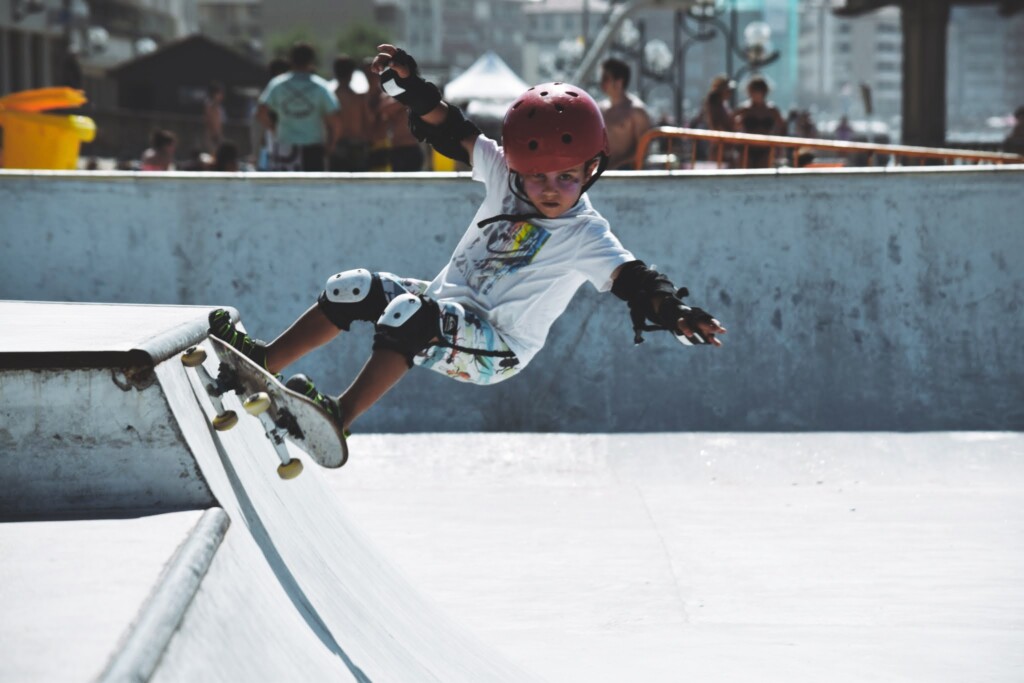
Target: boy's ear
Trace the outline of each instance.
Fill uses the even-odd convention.
[[[589,181],[593,176],[600,164],[600,157],[595,157],[586,163],[585,168],[585,181]]]

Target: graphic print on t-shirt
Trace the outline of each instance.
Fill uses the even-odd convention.
[[[290,87],[290,83],[284,86],[284,98],[281,106],[283,113],[291,117],[298,118],[305,118],[311,116],[315,113],[316,103],[311,99],[309,95],[298,88]]]
[[[478,237],[455,259],[454,264],[465,278],[468,285],[476,292],[486,295],[501,278],[519,270],[532,262],[551,235],[549,231],[525,221],[514,223],[502,222],[486,226]]]

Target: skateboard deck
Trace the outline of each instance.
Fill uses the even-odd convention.
[[[346,440],[342,430],[327,413],[311,400],[287,388],[272,375],[220,339],[209,337],[220,363],[216,379],[207,374],[201,363],[206,354],[201,348],[189,349],[181,359],[186,366],[196,367],[218,413],[213,426],[219,430],[229,429],[238,421],[233,412],[224,410],[218,397],[231,390],[241,396],[245,410],[260,419],[282,462],[279,472],[283,478],[291,478],[301,472],[301,463],[290,458],[283,443],[286,438],[300,447],[317,463],[328,468],[338,468],[346,463],[348,456]]]

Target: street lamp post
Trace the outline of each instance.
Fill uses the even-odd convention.
[[[676,90],[674,100],[674,116],[676,125],[683,125],[683,105],[686,95],[686,59],[688,50],[697,44],[714,39],[717,35],[717,30],[705,23],[698,23],[697,29],[692,28],[686,20],[686,11],[677,9],[674,19],[674,29],[673,34],[675,59],[677,72],[676,79]],[[681,40],[681,34],[686,34],[687,40]]]
[[[623,24],[615,42],[611,46],[612,51],[636,61],[638,65],[637,73],[634,82],[636,91],[640,93],[641,99],[645,98],[644,78],[648,79],[660,84],[671,85],[674,80],[672,70],[674,59],[674,51],[661,39],[646,40],[646,26],[642,20],[635,22],[627,19]]]
[[[689,8],[677,12],[675,29],[677,49],[676,53],[680,68],[677,97],[677,119],[681,119],[681,100],[685,95],[685,53],[693,44],[710,40],[720,33],[725,41],[726,74],[730,80],[736,80],[748,71],[755,73],[761,68],[778,60],[781,54],[771,46],[771,30],[767,23],[760,21],[752,22],[743,30],[745,44],[741,47],[737,41],[739,19],[735,0],[730,0],[726,10],[726,0],[696,0]],[[738,70],[734,70],[735,57],[744,63]],[[680,31],[689,37],[684,41],[680,41]],[[728,25],[721,18],[728,12]]]

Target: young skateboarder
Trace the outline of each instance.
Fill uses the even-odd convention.
[[[416,365],[443,373],[457,380],[484,385],[500,382],[520,372],[543,346],[550,327],[585,281],[628,302],[638,343],[641,330],[666,329],[683,336],[692,343],[722,345],[717,336],[727,330],[707,312],[683,304],[669,278],[650,268],[623,247],[585,194],[602,173],[608,161],[608,138],[598,104],[582,89],[563,82],[534,86],[513,103],[503,120],[503,147],[486,137],[455,107],[443,102],[438,88],[420,77],[413,57],[391,45],[382,45],[373,65],[386,92],[409,108],[411,130],[441,153],[472,166],[474,179],[485,183],[487,196],[445,268],[430,282],[360,269],[348,270],[330,277],[318,301],[270,345],[237,331],[226,310],[213,311],[210,318],[211,331],[275,374],[308,352],[333,339],[357,320],[377,324],[371,356],[350,387],[338,397],[324,395],[302,374],[288,380],[288,386],[314,399],[346,429]]]

